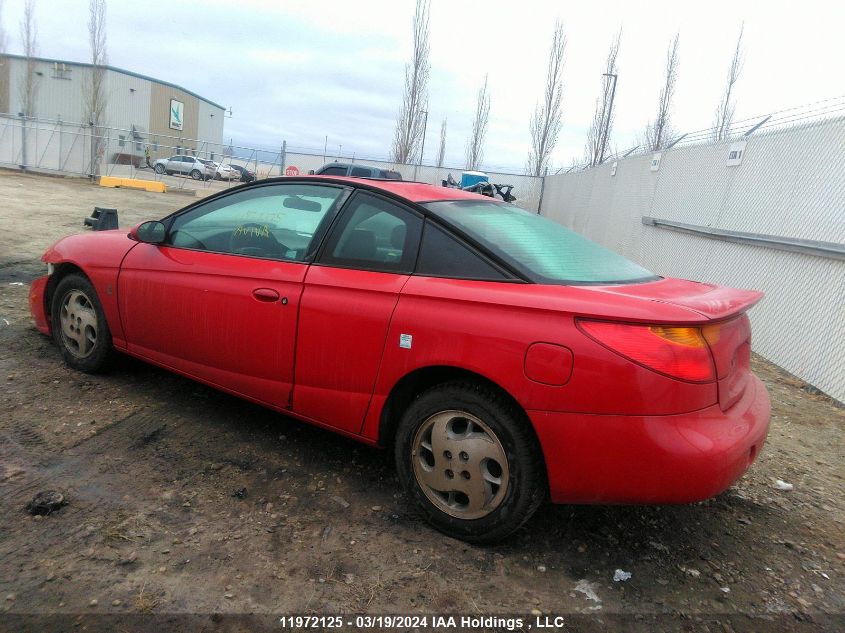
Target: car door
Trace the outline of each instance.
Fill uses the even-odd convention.
[[[184,169],[185,163],[184,164],[185,157],[181,156],[177,156],[172,158],[169,165],[169,169],[175,173],[179,174],[184,173]]]
[[[418,248],[423,220],[416,212],[389,199],[359,190],[348,202],[306,276],[300,307],[300,323],[297,340],[293,409],[298,413],[346,432],[359,433],[370,401],[392,314],[402,288],[413,270]]]
[[[259,186],[218,197],[185,210],[166,220],[168,231],[164,245],[140,243],[123,260],[118,282],[119,307],[129,352],[230,391],[276,407],[287,407],[290,402],[295,341],[300,298],[308,263],[346,189],[335,185],[288,183]]]

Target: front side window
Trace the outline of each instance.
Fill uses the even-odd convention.
[[[175,217],[169,228],[167,242],[170,246],[253,257],[298,261],[305,261],[310,255],[316,232],[343,192],[343,188],[321,185],[297,184],[279,184],[244,190],[209,202]]]
[[[443,219],[459,229],[517,270],[525,271],[531,279],[540,283],[603,284],[629,283],[657,279],[654,273],[542,216],[508,204],[483,201],[463,200],[434,202],[424,205]]]
[[[411,273],[415,264],[423,222],[422,218],[409,210],[379,197],[359,192],[344,211],[337,226],[329,237],[323,253],[320,258],[320,263],[343,267],[386,272]]]
[[[352,166],[350,175],[353,177],[367,177],[371,176],[371,169],[363,167],[358,167]]]

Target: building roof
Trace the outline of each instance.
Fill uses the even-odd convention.
[[[131,71],[108,65],[102,66],[107,70],[123,74],[178,89],[203,101],[214,107],[218,108],[225,111],[225,107],[218,104],[194,92],[176,84]],[[39,57],[32,57],[37,62],[56,63],[79,67],[94,68],[93,64],[89,63]],[[27,59],[26,56],[8,53],[3,55],[9,58],[23,60]]]

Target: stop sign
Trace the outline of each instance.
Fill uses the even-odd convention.
[[[288,176],[296,176],[300,174],[298,167],[291,165],[293,166],[288,166],[285,170],[285,175]]]

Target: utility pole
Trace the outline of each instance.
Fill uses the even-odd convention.
[[[605,113],[603,109],[604,127],[602,133],[600,149],[598,160],[599,165],[603,162],[604,158],[610,120],[612,115],[612,110],[615,96],[615,92],[618,75],[614,73],[603,73],[603,75],[613,81],[610,98],[606,113]]]
[[[414,173],[414,179],[416,182],[417,176],[417,169],[422,166],[422,161],[425,143],[427,124],[428,111],[423,111],[424,117],[424,122],[420,153],[417,166],[415,166]]]

